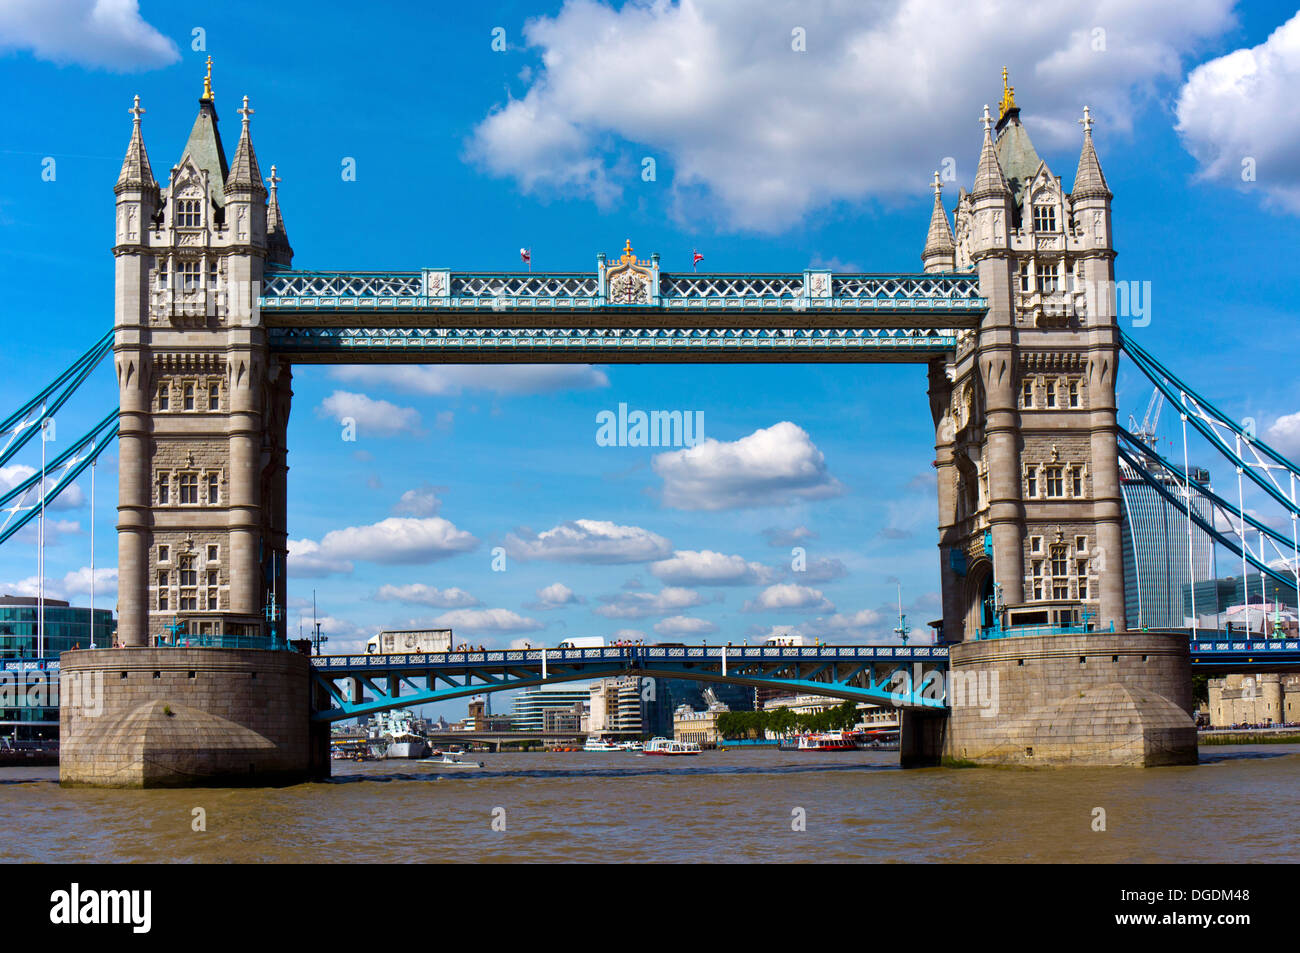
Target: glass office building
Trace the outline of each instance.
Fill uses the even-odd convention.
[[[40,618],[43,610],[35,597],[1,596],[0,601],[0,737],[20,742],[51,741],[58,737],[57,673],[49,672],[50,681],[42,686],[47,674],[37,667],[36,659],[41,658]],[[110,647],[117,627],[111,610],[86,608],[72,606],[66,601],[46,599],[44,603],[44,659],[57,659],[63,652],[77,648]]]
[[[512,704],[512,728],[518,731],[542,731],[544,727],[545,711],[549,709],[558,709],[564,711],[572,711],[575,705],[585,707],[590,699],[590,689],[584,685],[581,689],[556,689],[530,688],[522,690],[514,698]]]
[[[747,686],[717,682],[691,681],[677,679],[655,678],[652,697],[647,699],[646,714],[646,732],[653,736],[673,738],[674,726],[674,713],[679,706],[687,705],[694,710],[703,710],[708,706],[703,694],[706,688],[711,688],[716,698],[732,711],[752,711],[755,707],[755,688]]]
[[[1190,624],[1190,612],[1184,611],[1184,591],[1191,583],[1215,580],[1215,553],[1213,539],[1193,523],[1189,554],[1188,518],[1122,460],[1120,486],[1124,504],[1122,539],[1124,561],[1126,613],[1130,629],[1182,627]],[[1146,471],[1154,477],[1161,488],[1181,501],[1184,489],[1177,477],[1150,458],[1143,460]],[[1212,505],[1193,491],[1191,501],[1192,512],[1213,526]],[[1209,471],[1194,466],[1190,471],[1193,482],[1209,487]]]

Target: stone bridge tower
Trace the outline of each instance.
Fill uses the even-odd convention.
[[[141,646],[170,631],[258,636],[270,634],[268,607],[284,605],[286,461],[285,434],[290,403],[290,368],[270,355],[256,303],[264,270],[269,264],[288,266],[292,255],[278,204],[273,166],[268,197],[250,135],[251,110],[244,96],[239,141],[229,163],[219,133],[209,60],[198,116],[164,187],[155,180],[143,140],[138,96],[126,156],[116,186],[116,291],[114,356],[120,391],[119,634],[124,645]]]
[[[1038,156],[1026,132],[1004,71],[1004,90],[996,125],[985,106],[983,142],[972,188],[959,190],[954,227],[950,227],[936,173],[934,207],[922,259],[926,272],[976,271],[990,307],[978,331],[962,332],[954,357],[930,366],[930,397],[936,437],[944,637],[951,640],[972,639],[1008,606],[1020,620],[1054,622],[1063,603],[1081,608],[1098,629],[1125,629],[1115,389],[1119,334],[1113,307],[1113,258],[1109,191],[1093,145],[1089,111],[1084,109],[1082,149],[1071,193]]]

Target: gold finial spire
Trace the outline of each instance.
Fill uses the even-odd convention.
[[[1014,98],[1014,87],[1010,86],[1008,82],[1008,68],[1004,66],[1002,70],[1003,88],[1003,93],[1000,105],[1000,111],[999,120],[1005,118],[1010,111],[1017,108]]]
[[[635,262],[636,260],[629,238],[626,240],[624,249],[621,258],[621,262],[626,263]]]
[[[204,81],[204,91],[201,100],[206,101],[212,101],[214,97],[211,85],[211,79],[212,59],[209,54],[206,61],[207,72]]]

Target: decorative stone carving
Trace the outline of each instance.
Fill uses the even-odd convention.
[[[616,305],[627,304],[648,304],[652,296],[652,271],[648,264],[638,261],[628,239],[618,265],[610,268],[607,274],[607,285],[606,298],[608,303]]]

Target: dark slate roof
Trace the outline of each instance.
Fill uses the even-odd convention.
[[[1018,206],[1023,204],[1024,193],[1042,162],[1019,120],[1019,109],[1014,109],[1007,116],[999,131],[996,146],[998,160],[1012,193],[1014,203]]]
[[[228,167],[218,128],[218,119],[213,100],[201,99],[198,115],[182,154],[182,161],[187,153],[199,168],[208,172],[212,200],[218,205],[224,205],[223,187],[228,175]]]

